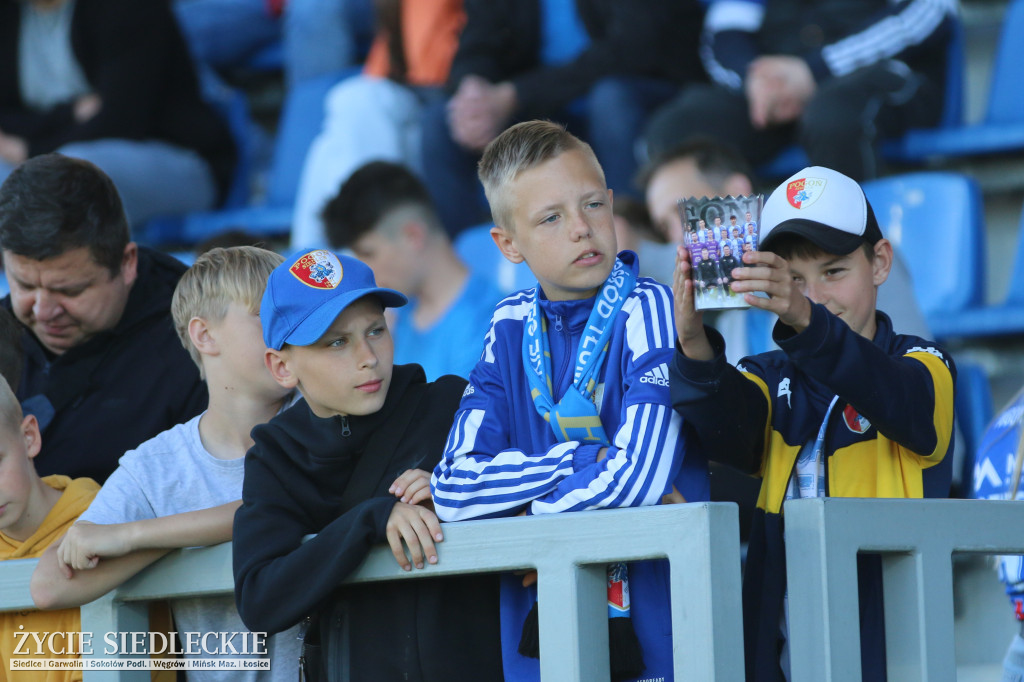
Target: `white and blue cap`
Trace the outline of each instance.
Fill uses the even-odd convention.
[[[270,274],[261,303],[260,315],[266,347],[279,350],[286,344],[302,346],[313,344],[323,335],[342,311],[355,301],[369,295],[376,296],[385,307],[401,307],[409,300],[398,291],[377,286],[372,270],[359,260],[348,256],[339,256],[327,250],[319,249],[300,252],[277,267]]]
[[[786,180],[769,196],[762,209],[759,241],[761,250],[770,250],[776,238],[784,234],[795,234],[807,239],[829,254],[847,255],[866,242],[873,245],[883,237],[871,206],[859,184],[847,176],[826,167],[813,166],[803,169]]]

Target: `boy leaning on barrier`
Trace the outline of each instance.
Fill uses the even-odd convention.
[[[32,459],[40,452],[41,438],[35,416],[23,416],[20,406],[5,378],[0,377],[0,561],[37,557],[57,540],[89,504],[99,487],[92,479],[52,475],[41,479],[36,472]],[[75,633],[81,630],[78,608],[69,608],[51,612],[31,611],[0,612],[0,680],[39,679],[44,673],[51,682],[82,680],[82,671],[59,671],[13,670],[11,660],[20,658],[76,659],[79,643],[63,636],[40,648],[32,635],[46,637],[48,633]],[[51,650],[71,648],[69,653]]]
[[[701,313],[695,310],[688,253],[679,249],[674,285],[678,346],[671,372],[673,402],[698,444],[710,458],[763,478],[746,562],[744,584],[744,635],[748,681],[781,680],[788,661],[783,502],[788,499],[823,496],[908,498],[947,497],[951,480],[953,409],[955,368],[948,354],[931,341],[893,333],[889,317],[875,308],[877,288],[885,281],[892,263],[892,246],[881,233],[871,207],[857,182],[824,167],[809,167],[786,180],[768,199],[762,212],[761,251],[743,252],[743,267],[734,269],[731,287],[751,305],[778,314],[773,337],[782,350],[747,357],[735,368],[727,363],[722,335],[702,323]],[[858,559],[863,677],[867,680],[885,680],[886,673],[879,557],[861,555]]]
[[[81,605],[104,594],[173,549],[216,544],[231,540],[234,513],[241,501],[245,452],[252,443],[250,432],[255,425],[269,420],[288,403],[291,391],[279,385],[266,369],[258,308],[269,274],[284,258],[263,248],[244,246],[212,250],[200,256],[179,281],[172,298],[171,312],[178,335],[198,367],[209,389],[209,405],[202,414],[153,438],[121,457],[117,468],[61,543],[45,553],[32,579],[32,595],[37,604],[45,608]],[[183,648],[187,633],[228,633],[229,641],[215,652],[185,651],[185,658],[256,657],[230,655],[229,645],[238,651],[264,649],[271,665],[269,670],[188,670],[188,680],[293,681],[300,656],[296,631],[260,640],[257,648],[241,622],[231,594],[175,599],[170,603]]]
[[[675,486],[688,501],[708,499],[707,462],[685,454],[679,417],[672,411],[666,371],[673,354],[672,302],[669,287],[639,276],[636,254],[617,251],[610,192],[591,148],[560,126],[543,120],[515,124],[489,144],[480,163],[480,174],[496,226],[491,232],[498,248],[511,263],[527,262],[539,285],[505,298],[495,309],[482,358],[473,369],[441,461],[431,480],[437,514],[445,521],[658,504]],[[609,571],[611,673],[617,679],[674,679],[667,562],[653,561],[613,565]],[[538,680],[536,628],[537,589],[511,573],[502,577],[502,647],[507,680]],[[620,588],[628,589],[626,604],[612,599]]]
[[[312,616],[317,624],[306,633],[306,672],[313,678],[360,681],[483,682],[501,679],[496,580],[492,576],[475,575],[343,585],[343,581],[361,564],[374,544],[387,541],[399,565],[405,570],[437,563],[442,530],[430,506],[429,474],[422,469],[434,463],[442,449],[466,380],[449,375],[429,384],[420,365],[393,365],[394,345],[383,313],[386,306],[403,306],[407,299],[397,291],[377,287],[370,267],[355,259],[318,249],[297,254],[273,271],[261,304],[266,364],[280,386],[300,391],[303,400],[252,433],[255,443],[247,455],[242,507],[236,513],[233,550],[236,599],[243,620],[253,630],[278,632]]]

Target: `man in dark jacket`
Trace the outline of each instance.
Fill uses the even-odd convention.
[[[859,181],[878,175],[875,145],[878,138],[898,135],[910,128],[936,125],[941,117],[946,68],[946,50],[957,6],[950,0],[826,0],[812,3],[789,0],[717,0],[710,4],[704,24],[701,55],[714,84],[691,86],[652,117],[646,138],[652,159],[693,136],[707,136],[735,148],[755,166],[768,161],[794,142],[799,142],[813,164],[833,168]]]
[[[700,3],[691,0],[465,0],[467,19],[450,72],[448,88],[452,98],[427,107],[423,121],[423,158],[425,180],[445,225],[453,234],[484,219],[482,195],[476,175],[476,163],[484,147],[512,122],[534,118],[551,118],[564,123],[591,144],[607,176],[607,184],[613,191],[631,193],[636,166],[634,147],[650,112],[673,96],[683,84],[704,78],[697,54],[697,40],[702,14]]]
[[[120,456],[149,438],[198,414],[206,404],[206,392],[195,366],[179,342],[170,319],[170,299],[185,265],[169,257],[137,246],[133,241],[117,190],[107,176],[89,162],[49,153],[29,160],[13,172],[0,188],[0,246],[11,293],[2,302],[21,323],[25,358],[17,396],[26,410],[38,418],[45,442],[35,462],[40,475],[88,476],[102,483],[116,467]]]

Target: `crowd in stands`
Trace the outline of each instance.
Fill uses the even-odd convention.
[[[104,0],[0,0],[0,135],[0,249],[10,293],[0,304],[0,560],[39,556],[30,589],[41,612],[0,616],[0,640],[19,627],[76,631],[79,606],[107,593],[174,549],[233,541],[235,596],[180,600],[150,615],[154,631],[263,633],[270,671],[232,672],[229,679],[306,679],[539,680],[536,574],[437,578],[352,588],[342,584],[376,543],[386,543],[407,572],[441,561],[446,522],[712,500],[738,501],[747,547],[743,605],[746,678],[776,682],[790,675],[782,505],[787,499],[831,496],[948,497],[953,476],[955,361],[929,334],[901,255],[884,235],[860,183],[880,174],[879,141],[939,121],[955,3],[938,0],[797,3],[780,0],[283,0],[176,0],[169,4]],[[278,253],[244,233],[213,235],[190,266],[134,240],[150,218],[216,208],[231,180],[235,149],[228,127],[199,85],[281,45],[286,86],[349,68],[323,101],[323,124],[302,169],[290,247]],[[758,248],[730,250],[729,290],[751,309],[702,313],[695,304],[694,270],[680,198],[753,195],[759,167],[796,142],[812,163],[766,192]],[[667,561],[608,565],[610,667],[615,680],[674,679]],[[864,679],[886,679],[880,561],[861,558],[860,623]],[[536,286],[510,293],[458,255],[455,240],[483,222],[504,259],[528,267]],[[1012,474],[990,496],[1016,496],[1023,456],[993,465]],[[1021,620],[1021,573],[1003,566]],[[216,672],[192,670],[188,679],[221,679]]]

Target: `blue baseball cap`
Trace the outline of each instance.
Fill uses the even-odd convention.
[[[339,256],[327,250],[319,249],[300,252],[277,267],[270,274],[261,303],[260,315],[266,347],[279,350],[286,344],[302,346],[313,344],[323,335],[342,311],[355,301],[368,295],[377,296],[385,307],[401,307],[409,300],[398,291],[377,287],[372,270],[363,262],[348,256]]]

